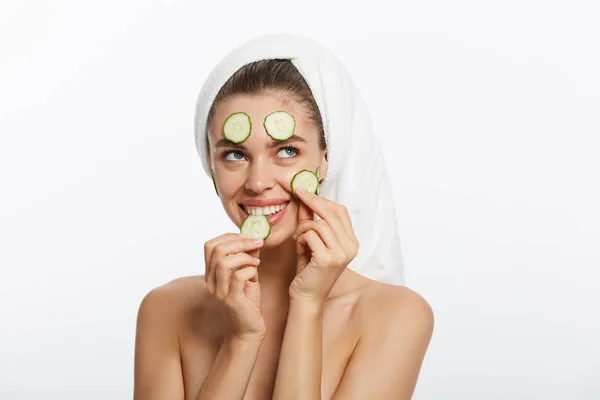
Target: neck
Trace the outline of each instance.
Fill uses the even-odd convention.
[[[297,261],[296,242],[291,237],[274,248],[260,249],[260,257],[261,261],[258,267],[258,278],[260,283],[262,304],[263,308],[274,309],[286,309],[289,302],[289,287],[296,275],[296,265]]]

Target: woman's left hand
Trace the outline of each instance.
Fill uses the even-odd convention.
[[[296,275],[289,288],[290,300],[304,300],[323,304],[336,281],[358,253],[359,243],[355,235],[347,208],[310,192],[297,190],[298,196],[301,201],[299,205],[299,225],[293,237],[297,242],[296,247],[298,255]],[[322,219],[314,220],[315,213]]]

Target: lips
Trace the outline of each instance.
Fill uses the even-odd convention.
[[[289,201],[288,201],[283,209],[273,214],[268,215],[267,218],[271,226],[275,225],[285,216],[286,212],[289,207]],[[242,214],[242,218],[244,219],[248,217],[248,213],[244,209],[243,205],[240,205],[240,209]]]
[[[278,213],[286,207],[289,203],[289,201],[286,201],[275,205],[259,207],[255,206],[248,206],[244,207],[243,203],[239,205],[242,210],[244,210],[245,213],[250,214],[249,209],[252,208],[252,209],[261,208],[263,213],[262,215],[269,216]],[[271,212],[272,209],[276,209],[281,207],[282,208],[274,212]],[[265,214],[265,212],[270,214]]]
[[[248,199],[241,202],[240,205],[247,207],[255,207],[260,208],[280,205],[289,202],[289,199],[281,199],[283,198],[278,199],[272,198],[274,199]]]

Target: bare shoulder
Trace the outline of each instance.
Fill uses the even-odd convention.
[[[152,289],[144,297],[140,306],[140,312],[148,312],[154,315],[166,314],[171,315],[176,315],[180,313],[173,314],[174,310],[184,311],[199,304],[205,296],[205,288],[204,275],[199,276],[190,276],[178,278]]]
[[[134,399],[165,399],[184,398],[184,387],[181,363],[180,344],[181,327],[187,313],[195,307],[203,298],[204,277],[187,277],[179,278],[150,290],[143,298],[139,307],[136,328],[135,353],[135,370]]]
[[[371,280],[361,291],[359,310],[359,315],[361,330],[359,339],[349,361],[341,381],[332,398],[336,400],[376,398],[381,399],[411,399],[428,346],[432,336],[434,321],[432,308],[424,298],[414,291],[404,286],[397,286]]]
[[[409,335],[416,336],[424,342],[429,343],[434,327],[434,315],[430,304],[417,292],[405,286],[398,286],[376,281],[372,281],[364,291],[362,308],[363,312],[361,313],[366,331],[364,333],[369,335],[371,330],[381,332],[381,327],[385,326],[387,332],[391,335]]]

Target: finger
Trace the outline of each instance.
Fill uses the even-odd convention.
[[[234,236],[228,240],[221,241],[215,245],[211,251],[210,260],[210,268],[214,268],[214,266],[217,261],[230,255],[242,252],[250,252],[263,246],[263,241],[257,241],[253,239],[247,238],[244,239],[238,236]],[[207,284],[209,293],[215,293],[216,285],[216,274],[211,270],[209,275]]]
[[[205,280],[208,284],[208,278],[210,274],[211,259],[212,253],[214,249],[218,244],[228,240],[232,240],[236,238],[241,238],[240,234],[232,233],[226,233],[210,240],[205,243],[204,248],[205,272]]]
[[[332,209],[338,204],[325,198],[305,190],[297,190],[298,196],[302,203],[306,205],[315,213],[322,219],[327,219],[326,217],[332,213]]]
[[[220,299],[225,299],[229,293],[230,279],[234,268],[238,268],[246,266],[257,266],[259,262],[258,260],[245,253],[239,253],[233,255],[227,256],[217,262],[216,269],[216,276],[217,280],[216,285],[216,297]]]
[[[325,245],[316,232],[312,230],[309,230],[298,237],[297,243],[303,246],[308,246],[313,253],[322,254],[328,251],[327,247]]]
[[[325,220],[314,221],[321,223],[314,226],[323,226],[323,228],[318,229],[319,234],[329,249],[334,249],[340,247],[345,252],[349,254],[353,253],[352,249],[358,245],[354,243],[352,237],[355,235],[352,229],[349,235],[342,220],[335,212],[333,216]],[[310,222],[306,222],[299,225],[296,232],[300,231],[304,232],[311,229]],[[335,239],[332,239],[325,237],[326,231],[331,232]],[[295,236],[297,237],[302,233],[296,233]],[[343,212],[335,210],[337,212]]]
[[[358,240],[355,234],[354,227],[353,228],[351,217],[348,208],[341,205],[339,215],[343,226],[346,233],[352,242],[358,247]]]
[[[247,282],[256,283],[258,282],[258,277],[257,268],[253,266],[247,266],[233,273],[229,290],[229,297],[232,299],[238,299],[242,296]]]
[[[305,204],[301,201],[299,202],[298,203],[298,219],[299,223],[301,223],[307,221],[314,220],[314,211],[312,211],[310,207]]]
[[[332,249],[339,247],[338,239],[336,235],[331,228],[327,222],[323,220],[317,221],[308,221],[300,224],[293,236],[294,239],[298,237],[304,233],[310,230],[314,230],[319,236],[327,248]]]
[[[301,204],[306,204],[316,214],[322,219],[327,221],[335,233],[340,235],[338,237],[340,243],[344,241],[349,240],[356,245],[358,245],[354,232],[348,210],[345,206],[339,204],[310,192],[298,190],[298,191]]]

